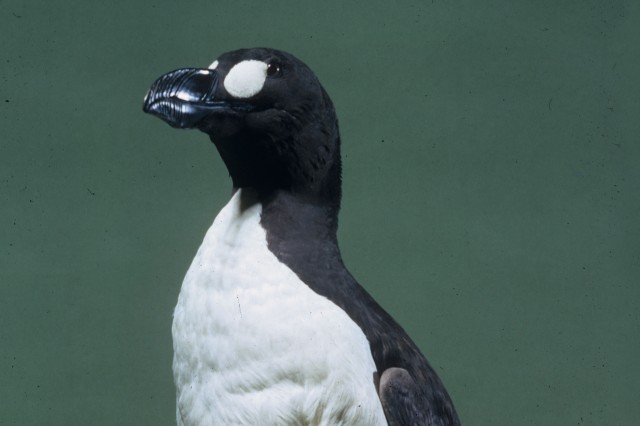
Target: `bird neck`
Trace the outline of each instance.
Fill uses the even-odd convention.
[[[337,235],[339,203],[329,203],[320,197],[307,194],[298,194],[283,190],[267,191],[257,190],[257,198],[262,205],[261,222],[269,235],[281,241],[297,241],[309,245],[321,240],[324,244],[333,242],[337,243]]]
[[[307,125],[299,128],[295,134],[279,138],[270,135],[236,134],[228,138],[211,138],[218,150],[228,170],[235,189],[244,188],[251,188],[260,194],[261,200],[268,201],[289,198],[308,204],[326,206],[328,215],[335,219],[340,208],[341,194],[341,177],[342,169],[340,149],[340,137],[337,122],[333,116],[334,121],[326,125],[327,120],[319,120],[325,124]],[[291,202],[277,204],[287,206],[296,204]]]

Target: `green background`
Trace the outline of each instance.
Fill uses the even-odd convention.
[[[140,111],[143,96],[155,77],[178,67],[207,65],[220,53],[241,47],[270,46],[293,52],[313,68],[336,103],[343,137],[344,197],[340,236],[345,261],[357,278],[412,335],[443,378],[465,425],[636,425],[640,416],[640,289],[640,144],[640,24],[637,1],[451,1],[399,2],[189,1],[1,1],[0,6],[0,391],[2,425],[174,425],[174,392],[171,373],[171,315],[183,276],[209,224],[230,195],[230,180],[212,145],[203,133],[174,130]]]

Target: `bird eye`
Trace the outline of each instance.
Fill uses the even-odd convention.
[[[273,77],[271,76],[279,75],[281,71],[279,64],[275,63],[269,63],[267,67],[267,76]]]

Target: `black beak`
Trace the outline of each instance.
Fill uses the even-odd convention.
[[[247,111],[251,109],[251,105],[236,103],[232,104],[226,101],[217,99],[218,85],[219,79],[216,70],[188,68],[173,71],[162,76],[154,82],[144,98],[143,111],[157,116],[173,127],[180,128],[192,128],[205,117],[215,111],[226,110],[230,109]]]

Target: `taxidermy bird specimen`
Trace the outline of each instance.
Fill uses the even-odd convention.
[[[213,221],[185,277],[175,310],[172,330],[174,346],[173,372],[177,391],[177,424],[190,425],[460,425],[455,409],[441,381],[408,335],[354,279],[343,264],[336,236],[341,196],[340,138],[334,105],[312,71],[293,55],[266,47],[225,52],[207,68],[184,68],[167,73],[154,82],[145,97],[143,109],[177,128],[195,128],[209,135],[226,166],[233,183],[233,196]]]

